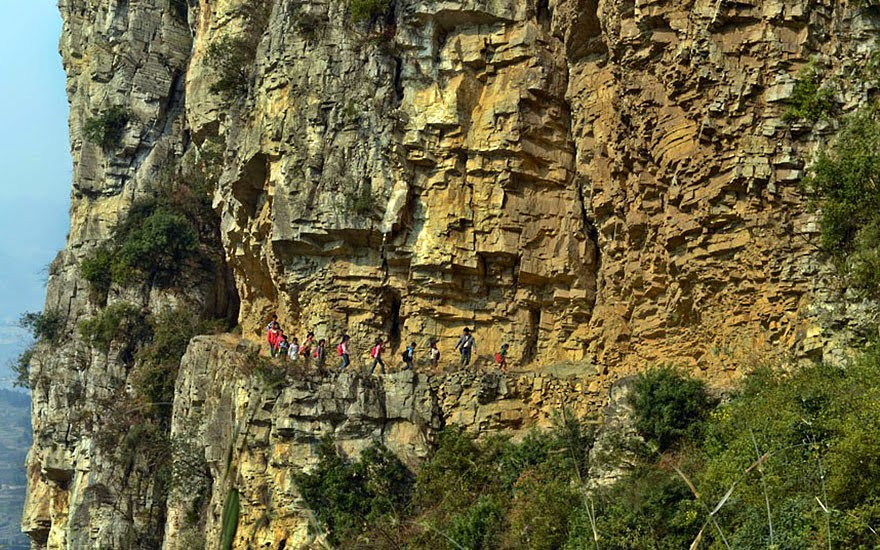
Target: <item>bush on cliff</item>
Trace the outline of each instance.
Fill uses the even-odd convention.
[[[788,106],[783,115],[783,120],[790,122],[804,120],[814,123],[829,116],[834,108],[834,93],[830,88],[820,86],[821,71],[815,63],[811,63],[799,73],[794,86],[791,97],[787,100]]]
[[[18,325],[22,328],[29,331],[35,340],[50,343],[57,343],[61,336],[64,328],[65,322],[64,316],[59,310],[50,308],[43,312],[26,312],[20,316]]]
[[[880,120],[875,106],[848,117],[832,145],[819,153],[804,183],[807,193],[821,212],[821,247],[834,258],[851,284],[875,296],[880,286],[880,259],[877,251],[880,244],[880,194],[877,189],[877,182],[880,178]]]
[[[131,118],[129,113],[123,106],[113,106],[102,112],[98,116],[88,119],[85,123],[83,129],[83,133],[86,139],[101,146],[105,150],[109,150],[119,146],[125,130]]]
[[[66,320],[58,309],[50,308],[43,312],[26,312],[20,316],[18,323],[20,327],[30,332],[35,342],[28,346],[13,360],[7,364],[13,375],[13,386],[25,388],[30,388],[30,366],[36,352],[36,344],[41,343],[50,344],[57,344],[62,336]]]
[[[138,394],[168,413],[162,416],[165,421],[170,420],[170,406],[174,396],[174,389],[181,359],[184,354],[191,339],[196,335],[212,332],[217,328],[216,323],[201,320],[191,311],[185,308],[175,308],[148,316],[148,320],[150,337],[142,343],[136,355],[136,366],[131,375],[131,384]]]
[[[704,382],[695,379],[669,366],[663,366],[651,369],[637,377],[630,400],[635,413],[635,426],[644,438],[656,444],[661,451],[669,449],[683,439],[694,439],[699,436],[702,422],[712,405]]]
[[[295,480],[303,498],[314,512],[319,523],[327,529],[333,544],[347,546],[368,538],[378,538],[384,535],[382,531],[394,525],[405,513],[411,498],[413,479],[408,469],[386,447],[375,444],[364,450],[358,460],[349,460],[340,455],[334,442],[327,437],[319,442],[317,450],[319,461],[313,472],[298,475]],[[371,535],[367,533],[370,528],[380,529]]]
[[[33,360],[35,353],[35,346],[31,345],[26,348],[13,360],[9,363],[9,367],[13,374],[13,386],[24,388],[31,389],[30,378],[30,366]]]
[[[216,79],[210,87],[210,91],[230,99],[240,98],[245,95],[249,87],[250,69],[253,63],[255,43],[244,37],[234,37],[226,36],[209,44],[206,53],[205,59],[206,63],[215,73]]]
[[[117,302],[105,308],[94,316],[81,322],[79,326],[79,334],[86,343],[105,353],[109,351],[112,343],[116,342],[120,344],[119,359],[128,365],[133,361],[135,352],[142,343],[150,338],[150,328],[147,322],[146,313],[140,308],[130,303],[124,302]]]
[[[389,12],[392,4],[391,0],[349,0],[351,20],[355,23],[365,23],[372,22],[385,15]]]
[[[161,287],[167,287],[180,283],[181,276],[192,262],[207,259],[199,246],[200,242],[218,238],[213,231],[200,231],[201,228],[213,228],[215,223],[209,197],[213,184],[213,172],[207,173],[210,168],[189,171],[186,175],[178,175],[157,184],[155,195],[140,199],[133,203],[127,214],[114,229],[110,239],[87,254],[80,263],[79,273],[90,284],[98,303],[104,303],[112,283],[123,285],[144,282]]]

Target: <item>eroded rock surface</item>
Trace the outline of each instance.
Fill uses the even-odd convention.
[[[402,370],[382,376],[369,376],[356,371],[323,373],[293,371],[284,379],[270,384],[247,370],[255,356],[253,346],[244,341],[237,344],[212,337],[194,338],[182,362],[175,395],[172,437],[187,442],[189,454],[197,459],[204,457],[210,480],[191,478],[171,494],[164,542],[165,548],[189,548],[193,541],[203,541],[207,548],[219,548],[223,509],[229,490],[238,490],[242,510],[234,547],[306,548],[315,546],[315,530],[310,528],[310,513],[297,493],[294,476],[317,463],[316,446],[320,437],[331,436],[344,454],[354,456],[373,442],[382,442],[413,469],[427,456],[439,430],[447,426],[458,426],[478,436],[499,433],[521,438],[530,429],[550,427],[563,409],[582,417],[596,410],[603,397],[598,391],[589,392],[590,377],[561,377],[539,373],[506,374],[473,371],[433,375]],[[191,511],[197,498],[206,498],[204,519],[193,522]],[[195,491],[196,482],[205,490],[204,496]],[[276,362],[273,369],[287,368]]]
[[[511,363],[535,375],[481,380],[394,375],[378,386],[359,376],[300,382],[269,402],[235,377],[207,384],[235,351],[206,348],[203,364],[190,355],[175,403],[202,430],[194,442],[211,457],[216,492],[211,506],[222,506],[221,461],[212,449],[235,443],[261,483],[281,470],[267,440],[295,453],[282,466],[308,463],[306,435],[350,425],[352,448],[379,436],[412,460],[425,453],[435,427],[449,421],[480,430],[515,430],[531,425],[562,402],[576,403],[581,413],[599,410],[614,382],[656,362],[684,364],[721,386],[758,359],[785,353],[814,358],[842,356],[849,342],[864,336],[874,309],[839,290],[816,247],[817,225],[797,187],[809,155],[832,136],[836,122],[790,123],[781,118],[799,70],[813,58],[835,88],[841,112],[863,105],[875,84],[857,76],[873,50],[878,22],[874,10],[831,0],[758,1],[676,0],[397,0],[392,12],[367,24],[352,24],[345,0],[141,0],[134,2],[63,0],[61,51],[68,77],[73,175],[70,237],[51,270],[46,305],[67,318],[61,344],[39,350],[32,366],[34,444],[28,460],[29,494],[22,525],[38,548],[125,548],[135,540],[160,541],[181,520],[156,492],[145,464],[121,465],[96,443],[106,407],[130,393],[130,368],[116,347],[104,353],[84,344],[75,327],[108,304],[124,301],[154,312],[176,304],[208,317],[237,316],[245,337],[260,340],[266,317],[277,310],[285,327],[299,334],[309,329],[333,341],[345,331],[358,343],[355,366],[364,366],[368,344],[380,332],[391,338],[391,357],[408,341],[440,340],[445,362],[454,362],[452,343],[464,326],[474,327],[483,363],[504,342],[511,342]],[[213,184],[218,231],[214,267],[188,266],[177,286],[113,285],[106,300],[96,299],[77,269],[87,253],[104,243],[135,200],[153,191],[158,180],[185,162],[216,162],[222,175]],[[86,123],[116,106],[130,114],[118,146],[102,147],[85,138]],[[248,62],[234,91],[212,89],[222,75],[211,52],[237,42]],[[562,382],[543,405],[530,402],[544,367],[575,364],[580,382]],[[252,536],[275,542],[283,529],[301,529],[302,512],[294,507],[281,525]],[[254,515],[258,484],[242,485]],[[287,478],[271,489],[294,500]],[[254,427],[245,435],[229,432],[237,425]],[[199,404],[195,391],[216,392]]]

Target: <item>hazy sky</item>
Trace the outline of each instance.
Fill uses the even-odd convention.
[[[69,226],[68,210],[72,168],[69,153],[67,123],[68,109],[65,90],[65,79],[58,50],[61,20],[54,0],[0,0],[0,141],[0,386],[6,386],[10,378],[5,365],[28,342],[14,326],[20,312],[42,310],[45,293],[45,268],[63,245]]]

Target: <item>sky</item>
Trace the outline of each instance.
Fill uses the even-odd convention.
[[[65,78],[58,50],[61,22],[55,0],[0,1],[0,135],[0,387],[7,387],[12,379],[6,365],[28,344],[28,336],[15,326],[21,312],[42,310],[45,297],[46,267],[64,245],[69,226],[69,200],[72,172],[67,129],[68,108],[65,89]]]

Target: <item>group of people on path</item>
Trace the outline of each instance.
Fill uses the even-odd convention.
[[[307,369],[313,360],[317,368],[322,369],[326,366],[326,340],[322,338],[316,342],[314,333],[309,331],[301,344],[296,337],[290,338],[282,331],[276,314],[266,327],[266,336],[272,358],[279,357],[282,362],[303,362]],[[465,327],[454,349],[460,353],[460,366],[463,368],[468,366],[476,349],[476,342],[471,330]],[[386,365],[383,357],[386,347],[386,341],[378,336],[370,350],[370,357],[373,362],[369,373],[373,375],[378,366],[382,375],[386,373]],[[337,354],[341,360],[340,370],[344,371],[351,364],[350,355],[350,335],[344,334],[337,346]],[[414,370],[417,342],[411,342],[402,353],[403,370]],[[435,339],[430,342],[427,357],[433,371],[438,369],[441,355]],[[509,344],[504,344],[495,356],[495,361],[501,370],[506,371],[508,366],[506,361]]]
[[[270,356],[274,358],[278,357],[283,361],[298,362],[302,360],[307,368],[313,360],[318,368],[324,368],[326,361],[326,339],[315,340],[314,332],[308,332],[302,343],[295,337],[289,338],[283,331],[277,319],[277,315],[273,315],[272,321],[266,326],[266,335],[270,350]]]

